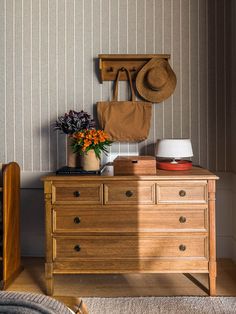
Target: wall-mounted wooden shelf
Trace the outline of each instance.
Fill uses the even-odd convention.
[[[134,79],[139,71],[150,59],[155,58],[169,59],[171,55],[167,54],[98,54],[99,61],[100,79],[101,83],[104,81],[111,81],[116,80],[117,70],[123,67],[127,67],[130,72],[133,79]],[[121,73],[120,80],[127,80],[126,75]]]

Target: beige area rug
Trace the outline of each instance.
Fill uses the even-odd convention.
[[[236,313],[236,297],[134,297],[102,298],[93,297],[95,298],[82,298],[87,307],[89,314],[154,314],[158,313],[163,314],[206,314],[231,314]]]

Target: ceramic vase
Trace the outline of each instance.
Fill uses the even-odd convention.
[[[71,141],[69,137],[67,137],[67,166],[70,167],[77,167],[81,166],[79,165],[80,161],[79,163],[79,157],[77,153],[73,153],[73,151],[71,145]]]
[[[87,171],[95,171],[100,169],[100,160],[96,155],[94,151],[95,150],[89,150],[88,152],[83,154],[81,160],[82,164],[82,168]]]

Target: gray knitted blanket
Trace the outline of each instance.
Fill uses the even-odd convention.
[[[71,314],[72,312],[68,307],[56,300],[50,297],[43,295],[33,293],[13,292],[4,291],[0,291],[0,313],[23,314]]]

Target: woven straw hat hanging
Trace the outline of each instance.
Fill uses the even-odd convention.
[[[167,60],[165,59],[153,58],[143,66],[143,67],[138,73],[136,80],[136,87],[140,96],[147,100],[151,102],[157,103],[161,102],[169,97],[174,92],[176,85],[177,80],[175,74],[171,68]]]

